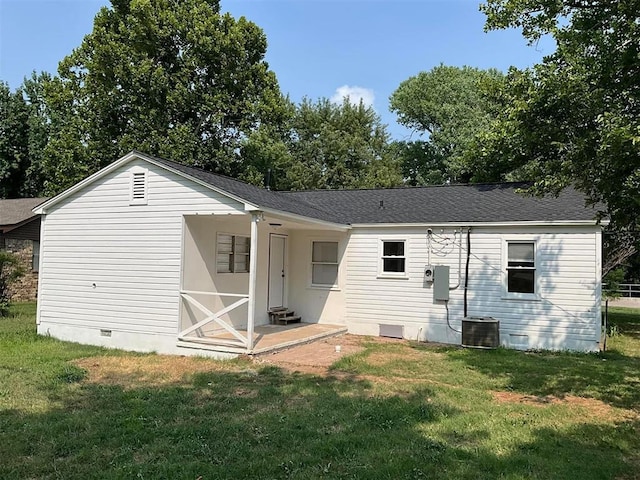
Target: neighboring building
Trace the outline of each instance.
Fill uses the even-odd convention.
[[[13,301],[35,300],[37,293],[40,241],[40,215],[32,213],[32,209],[49,198],[21,198],[19,199],[0,199],[0,249],[15,253],[20,259],[26,273],[18,282],[11,286],[11,293]]]
[[[37,332],[68,340],[134,350],[180,353],[257,352],[255,331],[278,317],[272,312],[279,307],[290,309],[306,323],[341,326],[354,334],[396,336],[415,340],[462,344],[462,328],[467,328],[466,344],[472,344],[475,328],[499,334],[499,344],[510,348],[597,351],[601,336],[601,227],[579,193],[569,188],[558,197],[533,198],[517,194],[518,184],[474,185],[338,191],[274,192],[134,151],[34,210],[43,216],[41,275]],[[498,323],[476,321],[476,317],[493,317]]]

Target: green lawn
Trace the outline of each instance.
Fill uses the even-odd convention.
[[[327,376],[293,373],[240,360],[222,363],[204,359],[137,355],[78,345],[35,336],[34,305],[16,305],[10,318],[0,318],[0,479],[238,479],[242,478],[465,479],[633,479],[640,473],[640,310],[610,309],[611,334],[606,354],[591,355],[436,348],[411,342],[382,342],[363,338],[364,351],[336,362]]]

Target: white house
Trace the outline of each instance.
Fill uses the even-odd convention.
[[[601,227],[580,193],[569,189],[558,197],[532,198],[517,194],[518,184],[473,185],[337,191],[276,192],[134,151],[33,210],[42,216],[39,295],[37,323],[38,333],[81,343],[164,353],[225,355],[257,352],[293,341],[292,331],[304,332],[304,340],[343,331],[356,334],[395,336],[414,340],[485,346],[497,343],[516,349],[545,349],[598,350],[601,336]],[[301,318],[302,322],[285,326],[269,325],[283,315],[283,324]],[[279,306],[296,313],[272,313]],[[285,335],[268,343],[271,333]]]

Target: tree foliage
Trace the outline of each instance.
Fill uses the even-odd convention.
[[[28,109],[25,101],[19,93],[12,93],[6,84],[0,82],[0,198],[13,198],[19,196],[20,190],[24,181],[28,160]]]
[[[638,224],[640,208],[640,65],[640,24],[638,20],[640,0],[489,0],[480,8],[487,14],[487,29],[519,27],[529,42],[536,42],[542,35],[551,34],[557,43],[557,50],[540,64],[523,71],[512,69],[509,73],[502,100],[504,111],[490,130],[481,135],[474,148],[476,156],[485,167],[485,178],[498,179],[515,170],[535,180],[534,193],[557,192],[571,183],[586,193],[593,204],[601,203],[619,229],[635,230]]]
[[[305,97],[299,105],[290,105],[290,114],[285,126],[278,132],[280,141],[275,141],[276,135],[261,130],[251,137],[244,150],[247,159],[252,165],[253,179],[259,183],[270,168],[271,174],[270,186],[277,189],[318,189],[363,188],[393,186],[403,183],[400,168],[389,147],[389,138],[384,125],[372,107],[367,107],[362,104],[354,105],[347,98],[340,104],[333,103],[327,99],[312,101]]]
[[[111,8],[102,8],[95,18],[93,30],[73,52],[60,63],[59,76],[50,83],[47,91],[52,118],[52,132],[45,154],[45,165],[50,182],[48,190],[54,192],[66,187],[109,163],[128,151],[135,149],[226,174],[236,175],[244,169],[238,150],[246,139],[261,123],[277,122],[282,114],[282,100],[276,79],[264,59],[267,44],[264,33],[252,22],[220,13],[219,0],[113,0]]]
[[[42,154],[48,139],[48,121],[44,99],[44,85],[51,77],[47,74],[36,75],[34,72],[15,92],[11,92],[8,85],[0,82],[0,198],[11,198],[40,195],[43,189]]]
[[[474,136],[488,125],[496,116],[497,104],[487,92],[494,90],[502,83],[503,75],[495,69],[483,70],[466,66],[461,68],[450,66],[440,65],[427,72],[423,72],[402,82],[390,98],[390,109],[398,114],[398,122],[427,135],[427,142],[433,152],[445,161],[447,178],[452,181],[468,181],[474,166],[466,161],[465,154]]]
[[[436,148],[433,144],[427,141],[394,141],[389,145],[393,156],[399,162],[403,179],[403,183],[410,186],[441,185],[445,184],[449,179],[448,165],[440,150]]]

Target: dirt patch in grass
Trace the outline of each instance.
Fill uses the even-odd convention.
[[[369,365],[377,367],[387,365],[391,363],[398,362],[416,361],[424,357],[424,352],[406,347],[400,352],[375,352],[367,357],[367,362]],[[440,355],[430,351],[429,355]]]
[[[571,395],[566,395],[562,397],[558,397],[551,395],[543,396],[529,395],[512,392],[498,391],[500,392],[492,392],[494,399],[500,403],[512,403],[543,407],[551,405],[566,405],[572,407],[578,407],[588,412],[590,416],[599,418],[608,419],[620,416],[616,409],[605,403],[597,399],[580,397]],[[625,411],[624,417],[635,416],[631,411]]]
[[[319,375],[326,375],[330,366],[345,355],[351,355],[364,350],[363,338],[352,335],[344,334],[293,347],[272,353],[263,354],[253,357],[253,363],[260,365],[274,365],[291,372]]]
[[[86,382],[137,388],[143,386],[157,386],[181,383],[193,374],[224,370],[227,371],[234,366],[227,362],[218,362],[189,357],[163,356],[125,356],[115,357],[89,357],[77,360],[72,363],[87,371]]]

